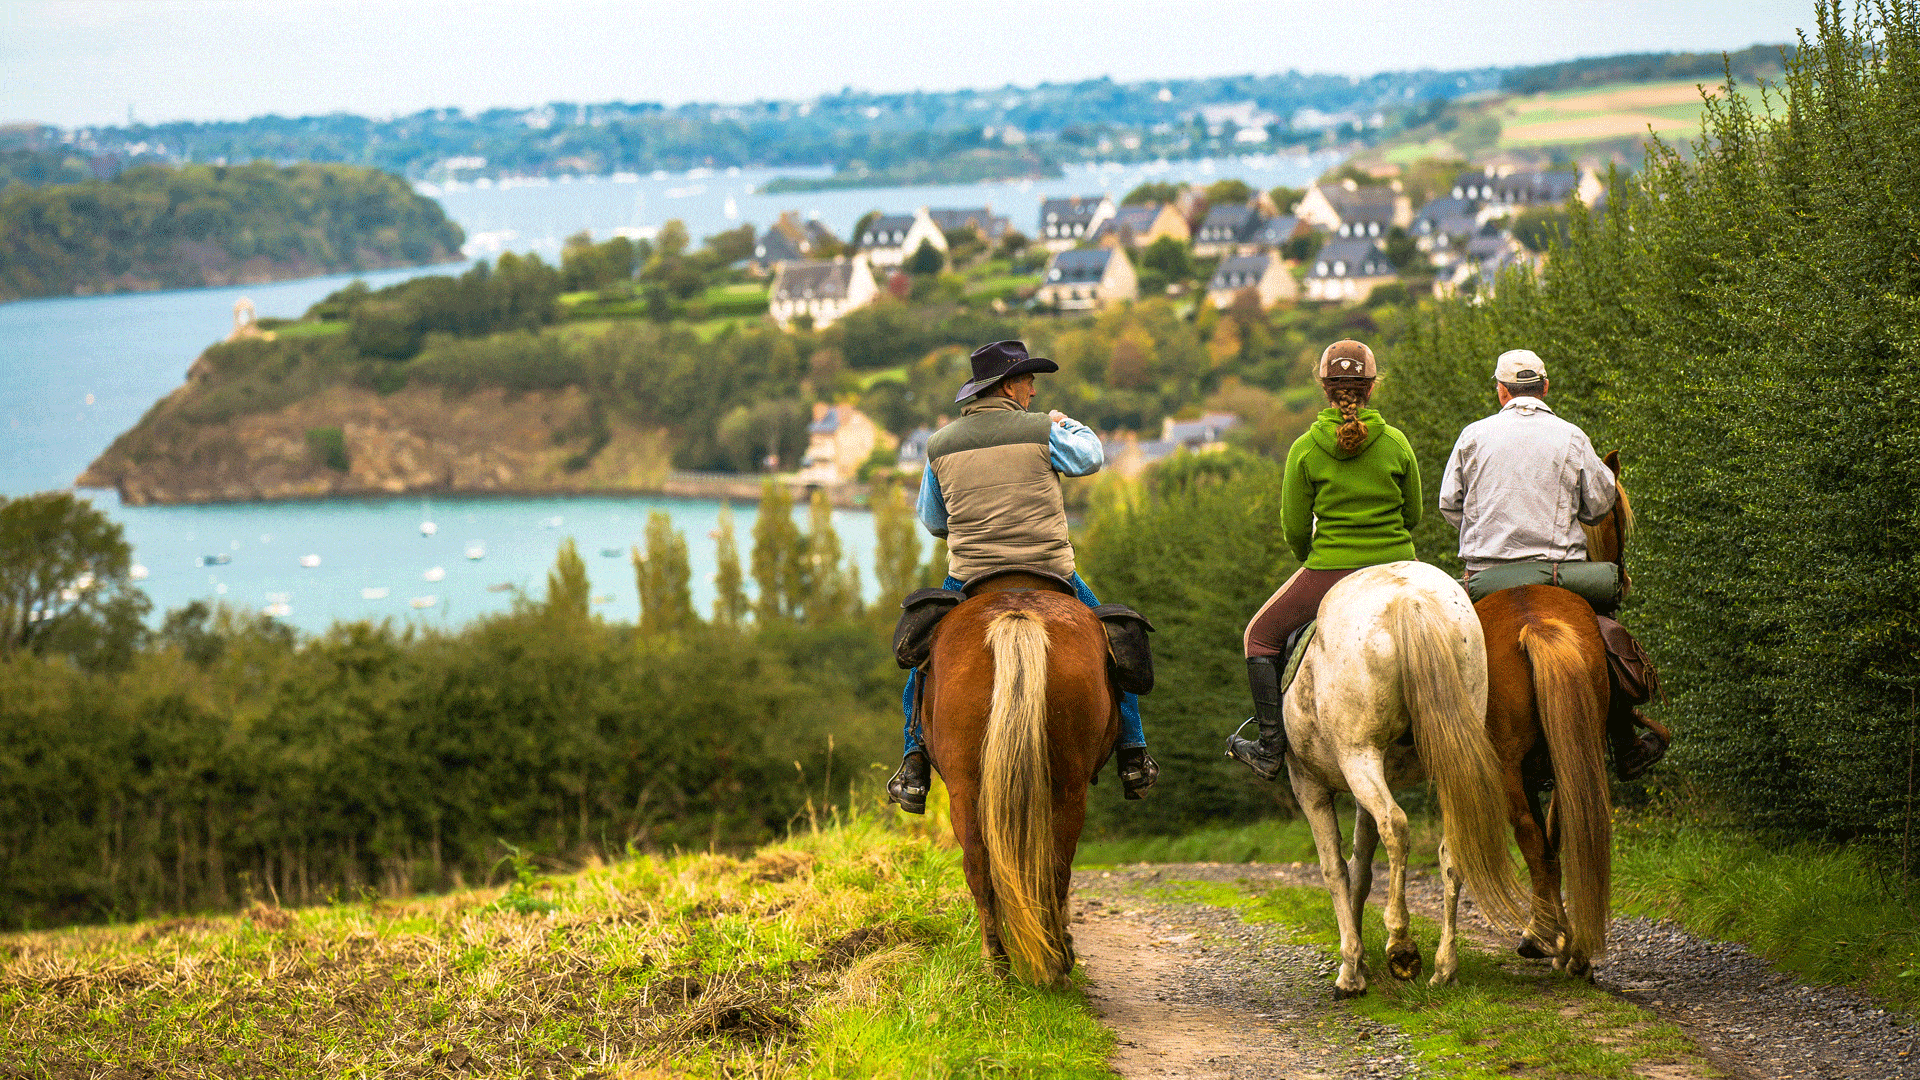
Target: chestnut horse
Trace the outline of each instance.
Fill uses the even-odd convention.
[[[1523,957],[1553,957],[1553,966],[1579,978],[1590,976],[1592,962],[1605,954],[1610,905],[1611,809],[1605,745],[1610,689],[1607,655],[1591,605],[1572,591],[1551,585],[1529,585],[1490,593],[1475,605],[1487,647],[1490,690],[1487,711],[1487,733],[1501,760],[1508,819],[1529,870],[1532,886],[1531,915],[1518,948]],[[1597,526],[1585,527],[1590,561],[1622,563],[1622,594],[1628,586],[1622,556],[1632,525],[1632,509],[1618,478],[1618,452],[1604,459],[1616,476],[1617,501],[1613,513]],[[1552,800],[1543,813],[1540,798],[1550,788]]]
[[[953,829],[962,849],[965,876],[980,916],[983,956],[1012,966],[1022,978],[1039,985],[1065,985],[1074,962],[1067,907],[1072,864],[1085,817],[1088,786],[1116,743],[1120,694],[1109,684],[1107,632],[1089,608],[1042,577],[1011,573],[995,578],[941,619],[934,632],[930,683],[924,699],[924,736],[931,760],[948,788]]]

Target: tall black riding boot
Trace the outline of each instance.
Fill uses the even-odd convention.
[[[1257,741],[1246,740],[1236,732],[1228,738],[1227,755],[1249,766],[1262,779],[1272,781],[1279,778],[1287,749],[1280,684],[1281,666],[1285,657],[1258,656],[1247,658],[1248,673],[1259,733]]]
[[[906,754],[900,767],[886,785],[886,789],[889,801],[896,803],[906,812],[919,815],[925,813],[927,795],[930,788],[930,761],[923,751],[914,751]]]

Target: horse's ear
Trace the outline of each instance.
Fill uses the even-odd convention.
[[[1611,472],[1618,478],[1620,471],[1619,450],[1610,451],[1603,460]]]

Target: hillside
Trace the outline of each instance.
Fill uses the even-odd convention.
[[[39,296],[74,295],[255,283],[335,272],[430,264],[458,258],[464,235],[436,203],[417,194],[399,177],[366,167],[304,164],[277,167],[263,162],[244,166],[137,167],[110,179],[30,187],[18,183],[0,194],[0,301]]]

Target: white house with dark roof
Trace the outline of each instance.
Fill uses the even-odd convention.
[[[856,239],[856,245],[874,267],[899,267],[925,242],[944,254],[949,249],[944,233],[934,221],[927,207],[921,207],[910,215],[883,215],[870,221]]]
[[[894,438],[853,405],[814,403],[813,418],[808,428],[809,442],[796,479],[803,483],[835,484],[854,479],[860,468],[877,448],[893,448]]]
[[[1450,195],[1454,198],[1471,202],[1481,209],[1482,219],[1533,206],[1561,206],[1573,197],[1590,206],[1605,189],[1597,175],[1590,170],[1584,172],[1499,169],[1484,169],[1465,172],[1456,177]]]
[[[1055,253],[1049,261],[1035,295],[1036,302],[1065,310],[1094,310],[1114,302],[1137,299],[1138,293],[1138,277],[1124,251],[1116,246],[1069,250]]]
[[[817,220],[802,222],[797,212],[787,211],[756,240],[751,262],[763,270],[772,268],[783,262],[813,258],[824,248],[837,245],[837,238]]]
[[[1277,251],[1293,240],[1309,231],[1305,223],[1294,214],[1263,217],[1260,224],[1249,237],[1248,245],[1259,251],[1272,252]]]
[[[984,243],[993,244],[1000,240],[1010,228],[1010,218],[1003,216],[993,215],[991,205],[981,207],[934,209],[927,211],[933,223],[945,234],[965,230],[973,230]]]
[[[1398,280],[1394,268],[1376,242],[1367,238],[1333,238],[1321,249],[1305,277],[1306,295],[1308,300],[1351,302],[1363,300],[1379,285]]]
[[[1241,294],[1250,290],[1257,296],[1261,307],[1265,309],[1284,299],[1292,299],[1298,295],[1297,283],[1278,254],[1231,255],[1223,259],[1207,285],[1208,300],[1221,310],[1230,307]]]
[[[790,328],[794,320],[804,315],[810,317],[815,328],[824,328],[850,311],[872,302],[879,293],[876,282],[865,256],[827,261],[791,261],[782,263],[777,270],[769,295],[769,314],[782,329]]]
[[[1311,184],[1296,208],[1296,214],[1311,226],[1344,238],[1382,237],[1394,226],[1405,228],[1411,223],[1412,209],[1407,197],[1391,185],[1360,187],[1350,178],[1336,185]]]
[[[1225,256],[1237,253],[1252,242],[1252,237],[1262,223],[1262,219],[1255,207],[1244,205],[1223,205],[1210,207],[1193,237],[1193,253],[1204,258]]]
[[[1224,434],[1241,423],[1240,418],[1233,413],[1208,413],[1189,421],[1165,417],[1159,439],[1143,440],[1130,431],[1102,441],[1106,470],[1130,478],[1136,477],[1147,467],[1183,450],[1193,453],[1211,452],[1225,448]]]
[[[1464,199],[1441,195],[1430,201],[1416,213],[1409,231],[1419,249],[1427,253],[1436,266],[1448,265],[1459,257],[1468,241],[1479,233],[1482,225],[1476,204]]]
[[[1115,214],[1117,208],[1109,196],[1103,195],[1045,199],[1041,206],[1037,239],[1048,251],[1063,251],[1091,238],[1103,223]]]
[[[1114,215],[1098,226],[1090,239],[1098,244],[1122,244],[1134,251],[1146,247],[1164,236],[1170,236],[1182,243],[1190,242],[1191,230],[1185,218],[1172,203],[1120,206]]]

